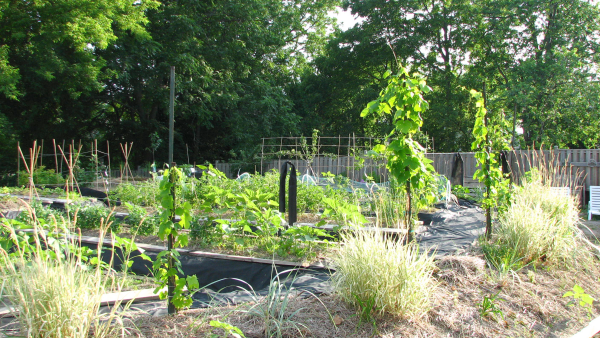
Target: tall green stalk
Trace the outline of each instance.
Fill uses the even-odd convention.
[[[486,239],[490,239],[493,231],[492,218],[491,214],[492,210],[498,206],[498,197],[501,191],[507,189],[507,185],[508,181],[504,179],[500,162],[499,155],[494,152],[508,149],[507,141],[504,130],[505,122],[503,116],[495,116],[493,119],[488,116],[484,98],[482,94],[472,89],[471,94],[476,101],[477,110],[473,133],[475,140],[472,144],[472,150],[476,151],[475,156],[480,168],[475,172],[473,177],[481,182],[485,185],[485,195],[482,204],[486,212]]]
[[[429,159],[425,157],[426,150],[413,137],[423,124],[421,113],[429,108],[428,102],[424,100],[423,94],[431,91],[425,80],[416,76],[411,77],[406,69],[401,67],[397,75],[384,74],[384,78],[388,78],[388,86],[380,92],[379,98],[369,103],[360,116],[365,117],[371,115],[377,120],[386,115],[391,115],[394,129],[388,136],[387,141],[388,145],[379,144],[373,149],[379,153],[387,155],[388,162],[387,166],[391,174],[400,182],[404,182],[407,195],[407,204],[405,221],[408,233],[407,238],[408,243],[413,240],[412,214],[412,192],[424,188],[432,179],[434,170]],[[430,194],[421,194],[418,198],[433,200],[434,196]]]
[[[154,273],[159,283],[155,293],[162,289],[159,295],[161,299],[168,298],[168,310],[169,314],[175,313],[177,309],[191,306],[192,302],[191,297],[184,293],[186,285],[188,290],[197,289],[199,286],[198,281],[196,276],[188,276],[180,279],[178,274],[183,274],[178,256],[177,247],[188,245],[188,235],[178,232],[183,229],[189,229],[191,217],[191,204],[187,201],[180,205],[176,205],[175,192],[178,184],[181,180],[183,176],[182,172],[174,166],[164,172],[164,177],[160,184],[159,191],[159,197],[162,209],[161,216],[161,221],[158,234],[162,241],[167,239],[168,243],[168,250],[159,253],[153,265]],[[176,216],[180,216],[180,221],[175,221]],[[165,286],[167,289],[166,293],[164,290]]]

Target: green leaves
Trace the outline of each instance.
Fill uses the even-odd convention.
[[[475,172],[473,177],[485,185],[486,188],[482,204],[486,211],[486,239],[490,241],[492,234],[492,208],[497,208],[501,211],[510,201],[510,183],[503,175],[499,159],[499,155],[496,152],[508,149],[505,133],[506,122],[502,113],[498,112],[492,116],[487,115],[484,97],[477,91],[471,89],[471,95],[476,101],[477,112],[473,132],[475,140],[472,144],[472,150],[476,151],[475,157],[479,168]]]
[[[588,311],[588,316],[591,317],[593,310],[593,303],[595,299],[588,294],[584,292],[584,290],[580,285],[575,284],[572,290],[565,293],[562,297],[573,297],[573,301],[569,302],[568,305],[572,305],[576,302],[582,307]]]
[[[388,81],[387,87],[381,91],[378,99],[369,103],[360,116],[367,117],[372,115],[375,120],[379,119],[385,114],[393,114],[392,122],[394,129],[388,136],[389,146],[377,145],[373,150],[379,153],[387,154],[387,165],[390,172],[400,183],[406,182],[406,188],[409,201],[411,200],[411,188],[418,189],[424,188],[432,178],[434,170],[429,161],[425,156],[425,149],[416,141],[412,137],[424,123],[420,113],[428,109],[429,105],[422,97],[422,93],[430,90],[425,81],[417,76],[411,77],[405,69],[401,68],[397,75],[384,74]],[[405,222],[409,227],[412,223],[411,216],[411,206],[409,202],[408,211]],[[420,197],[426,201],[431,199],[430,193],[425,193]]]
[[[179,233],[178,230],[183,229],[188,229],[190,226],[192,205],[187,201],[180,205],[176,205],[173,197],[176,186],[181,183],[184,176],[176,166],[164,171],[163,179],[160,183],[159,188],[159,196],[160,202],[162,208],[160,225],[158,233],[159,237],[163,240],[168,236],[173,236],[173,248],[159,253],[153,264],[153,268],[155,276],[159,282],[159,286],[156,288],[155,293],[168,285],[171,278],[175,279],[175,287],[171,301],[176,308],[190,307],[192,303],[191,297],[185,294],[184,290],[187,284],[188,291],[199,287],[196,276],[189,276],[184,279],[179,279],[178,274],[180,271],[179,253],[175,250],[178,246],[188,246],[188,235]],[[160,295],[161,299],[166,298],[166,294],[163,290]],[[180,216],[180,221],[174,222],[175,216]]]

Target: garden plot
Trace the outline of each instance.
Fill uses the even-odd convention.
[[[423,312],[394,312],[377,293],[362,295],[357,289],[345,295],[340,286],[340,276],[351,278],[339,269],[342,259],[348,256],[348,233],[342,236],[341,244],[334,238],[325,237],[326,242],[316,233],[288,234],[260,232],[259,223],[277,219],[266,214],[271,207],[260,188],[248,191],[243,189],[198,199],[196,217],[212,218],[212,229],[199,225],[186,231],[193,243],[194,231],[204,231],[197,246],[180,250],[185,275],[195,275],[201,286],[224,278],[237,277],[246,281],[225,292],[217,293],[226,283],[195,294],[190,309],[173,316],[160,316],[166,312],[166,303],[147,302],[134,305],[144,311],[129,312],[128,335],[143,337],[166,335],[177,337],[224,335],[223,330],[209,324],[214,320],[238,327],[248,337],[264,337],[266,321],[272,320],[287,325],[281,335],[292,337],[302,334],[313,337],[418,336],[467,336],[471,337],[520,336],[568,336],[579,330],[600,311],[597,303],[579,305],[572,296],[562,297],[566,292],[582,289],[584,294],[598,298],[600,272],[597,259],[580,251],[573,251],[567,256],[556,256],[547,251],[545,255],[521,257],[500,247],[504,239],[499,236],[493,246],[482,246],[477,239],[484,226],[481,211],[475,206],[463,208],[455,206],[433,212],[432,223],[422,227],[417,238],[421,252],[434,250],[439,255],[425,270],[431,281],[430,293],[424,293]],[[85,209],[65,209],[69,213],[77,211],[79,225],[87,235],[99,232],[92,225],[101,218],[112,221],[114,230],[132,236],[137,231],[149,231],[145,239],[155,238],[151,245],[163,245],[156,235],[151,211],[158,206],[145,194],[146,203],[133,204],[121,197],[127,213],[122,220],[112,217],[108,208],[99,205],[86,215]],[[403,284],[385,272],[404,265],[396,263],[382,269],[385,260],[397,254],[375,253],[358,272],[364,271],[361,284],[383,290],[391,286],[394,293]],[[301,271],[294,282],[295,291],[289,291],[291,280],[280,284],[273,280],[273,264],[279,272],[290,267],[323,260],[338,276],[331,282],[329,273]],[[342,208],[339,200],[335,203],[314,204],[314,217],[346,220],[348,227],[359,217],[346,206]],[[276,312],[257,313],[274,294],[278,300],[289,299],[279,320]],[[364,195],[352,202],[365,218],[371,213],[380,214]],[[49,209],[33,205],[37,217],[50,220],[62,216]],[[223,206],[228,206],[234,218],[221,218]],[[246,199],[255,204],[263,203],[258,211],[243,205]],[[197,248],[204,248],[196,258],[190,253]],[[404,245],[392,248],[400,254]],[[203,208],[208,198],[211,209]],[[500,227],[497,233],[504,234],[507,230]],[[136,242],[145,237],[137,235]],[[217,253],[205,249],[216,248]],[[146,220],[151,225],[144,228]],[[290,265],[281,264],[285,259]]]

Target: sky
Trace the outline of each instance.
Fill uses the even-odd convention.
[[[330,12],[330,16],[337,18],[338,23],[341,30],[344,31],[354,26],[354,24],[360,21],[361,20],[358,20],[352,15],[350,10],[346,11],[345,12],[342,8],[338,8],[337,13],[335,12]]]

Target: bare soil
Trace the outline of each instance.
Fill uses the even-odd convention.
[[[600,221],[593,220],[589,221],[585,219],[582,219],[579,228],[583,231],[587,238],[594,242],[598,243],[600,238]]]

